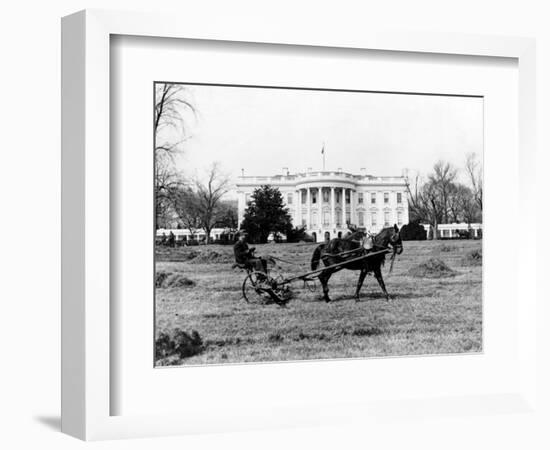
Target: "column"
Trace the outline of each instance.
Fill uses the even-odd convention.
[[[311,227],[311,191],[309,187],[307,189],[307,205],[306,224],[308,231]]]
[[[244,192],[239,192],[238,195],[238,228],[240,228],[240,224],[241,224],[244,218],[244,212],[246,208],[246,196]]]
[[[350,218],[351,222],[355,225],[357,225],[357,219],[355,216],[355,191],[352,189],[350,189],[349,194],[350,214]]]
[[[342,228],[346,228],[346,189],[344,188],[342,188],[342,196],[341,200],[342,206],[342,219],[341,224],[342,222]]]
[[[335,205],[335,188],[331,186],[331,229],[335,229],[336,227]],[[331,235],[332,237],[332,232]]]
[[[303,226],[302,225],[302,221],[301,200],[301,190],[297,190],[296,193],[296,204],[295,221],[294,226],[299,227]]]

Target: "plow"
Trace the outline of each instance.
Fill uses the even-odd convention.
[[[268,269],[266,273],[253,270],[241,264],[236,264],[233,266],[248,271],[242,284],[242,294],[245,301],[249,303],[264,304],[275,303],[281,306],[286,305],[290,300],[292,296],[290,285],[294,282],[301,281],[305,284],[317,280],[322,273],[326,271],[336,271],[346,268],[348,265],[384,254],[392,253],[392,250],[385,248],[381,250],[366,251],[360,248],[337,253],[324,255],[323,258],[331,257],[342,258],[342,261],[313,270],[288,277],[283,277],[281,274],[273,276]],[[273,264],[275,259],[281,260],[279,258],[269,257],[265,258]],[[392,255],[390,271],[392,270],[395,253]]]

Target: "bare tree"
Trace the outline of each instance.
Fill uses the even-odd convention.
[[[480,211],[482,211],[483,203],[483,189],[482,168],[478,161],[475,153],[468,153],[466,160],[466,168],[470,181],[474,197],[476,202],[479,207]]]
[[[189,98],[189,93],[185,86],[176,84],[158,83],[155,88],[154,130],[155,136],[155,211],[157,228],[168,223],[174,214],[174,206],[178,199],[170,197],[177,192],[177,187],[183,184],[183,175],[177,171],[174,162],[174,156],[183,150],[181,144],[189,138],[186,127],[186,114],[192,113],[193,117],[197,113]]]
[[[451,191],[449,199],[449,208],[451,217],[453,222],[465,222],[469,224],[477,221],[479,216],[479,209],[476,203],[471,189],[463,184],[456,183]]]
[[[176,186],[172,191],[170,197],[175,213],[182,224],[184,228],[188,229],[193,238],[202,227],[202,223],[200,205],[199,199],[197,193],[192,190],[190,186]]]
[[[457,171],[449,162],[439,161],[433,167],[434,172],[429,177],[429,182],[435,190],[441,204],[444,223],[448,223],[449,213],[449,199],[451,192],[454,188],[453,184],[457,174]]]
[[[182,136],[186,136],[185,122],[184,117],[186,112],[192,113],[192,115],[196,115],[196,110],[189,98],[189,91],[184,85],[167,83],[159,83],[155,85],[154,131],[156,136],[164,129],[169,128],[178,131]]]
[[[183,177],[178,173],[170,162],[164,158],[157,158],[155,166],[155,204],[156,228],[165,228],[173,215],[173,208],[175,199],[173,197],[177,192],[177,188],[183,185]]]
[[[443,223],[448,216],[448,209],[449,199],[453,186],[452,180],[456,177],[456,171],[447,163],[439,162],[434,165],[434,172],[430,174],[427,181],[423,182],[422,178],[417,174],[411,178],[406,171],[406,183],[409,199],[409,206],[411,219],[427,223],[431,225],[433,230],[432,239],[438,239],[437,228],[440,223]]]
[[[238,227],[238,205],[236,200],[221,200],[217,209],[215,220],[215,226],[218,227],[228,228],[231,231],[236,231]]]
[[[408,202],[409,208],[409,213],[411,222],[418,221],[427,221],[427,211],[426,211],[424,199],[421,194],[422,192],[423,181],[418,172],[411,177],[407,168],[404,173],[409,200]]]
[[[210,241],[210,233],[217,219],[217,210],[220,204],[221,199],[229,191],[229,177],[221,172],[220,168],[218,163],[213,163],[207,173],[206,181],[202,181],[197,177],[194,182],[196,191],[198,198],[198,204],[202,225],[206,233],[206,238],[208,244]]]
[[[439,161],[434,166],[433,170],[425,183],[418,174],[411,178],[405,170],[407,192],[408,190],[410,216],[412,220],[416,220],[430,224],[433,228],[432,238],[438,239],[437,228],[440,223],[458,222],[462,221],[473,223],[480,217],[481,203],[479,205],[472,189],[456,181],[458,171],[449,162]]]
[[[428,221],[433,228],[432,239],[438,239],[437,231],[439,223],[442,223],[445,209],[444,205],[442,201],[439,187],[431,180],[424,185],[421,192],[421,196],[427,215]]]
[[[199,177],[195,177],[193,181],[186,185],[181,184],[176,186],[170,193],[174,210],[184,227],[188,229],[194,235],[198,229],[204,229],[206,236],[206,242],[210,243],[210,234],[213,227],[220,220],[220,215],[224,209],[224,204],[221,199],[229,191],[229,178],[221,172],[218,164],[214,163],[208,170],[205,180]]]

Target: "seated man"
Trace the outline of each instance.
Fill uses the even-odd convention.
[[[259,272],[267,273],[267,261],[261,258],[255,257],[254,255],[255,247],[249,248],[246,242],[247,234],[245,231],[240,231],[239,234],[238,240],[233,247],[235,258],[236,263],[245,265],[247,267]]]

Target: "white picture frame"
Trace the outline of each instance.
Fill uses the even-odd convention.
[[[139,437],[335,423],[360,423],[381,416],[387,421],[434,408],[444,415],[496,414],[505,410],[520,413],[537,411],[536,369],[536,322],[537,296],[534,284],[524,287],[517,317],[519,361],[521,365],[515,390],[489,395],[478,394],[462,398],[408,399],[396,414],[392,410],[395,400],[324,405],[306,404],[297,409],[278,405],[273,415],[260,411],[247,421],[239,421],[239,414],[227,405],[219,405],[220,414],[209,416],[185,412],[170,414],[111,415],[111,392],[114,388],[110,375],[111,353],[110,334],[117,325],[111,320],[110,301],[110,179],[117,176],[110,171],[110,69],[110,36],[119,35],[224,41],[402,52],[512,58],[517,60],[519,77],[519,163],[518,208],[523,217],[535,221],[535,188],[529,176],[535,171],[535,45],[533,39],[452,34],[416,33],[353,30],[313,34],[308,28],[281,30],[256,21],[236,28],[229,23],[216,23],[215,29],[200,22],[184,21],[170,15],[87,10],[65,17],[62,23],[62,304],[62,431],[84,440]],[[532,261],[530,268],[519,265],[517,279],[527,279],[531,271],[535,272],[536,250],[534,246],[524,246],[518,249],[520,259]],[[232,420],[221,420],[233,414]]]

